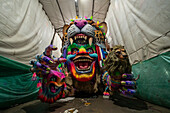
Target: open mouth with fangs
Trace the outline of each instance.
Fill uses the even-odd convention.
[[[74,57],[73,62],[76,68],[76,71],[79,73],[90,73],[92,69],[92,65],[95,64],[92,62],[94,62],[93,58],[89,57],[85,57],[81,56],[75,59]]]
[[[93,40],[93,38],[84,34],[80,33],[81,34],[77,34],[73,37],[72,37],[69,39],[71,44],[74,42],[75,43],[82,45],[87,44],[91,45]]]
[[[55,77],[57,76],[53,76],[49,79],[51,80],[48,82],[49,91],[53,94],[56,94],[61,88],[63,83],[61,82],[59,82],[61,78]]]

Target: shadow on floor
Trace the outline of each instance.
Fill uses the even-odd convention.
[[[54,112],[55,110],[56,109],[62,107],[66,105],[65,103],[58,103],[50,104],[46,103],[38,102],[39,103],[31,104],[28,106],[23,107],[22,109],[27,113],[45,113]]]
[[[114,104],[122,107],[127,107],[131,109],[140,110],[148,110],[148,107],[146,102],[142,100],[135,98],[125,97],[118,94],[116,94],[112,96],[111,99],[113,102],[114,100]]]

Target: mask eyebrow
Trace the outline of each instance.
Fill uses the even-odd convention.
[[[114,52],[119,52],[122,51],[118,49]]]

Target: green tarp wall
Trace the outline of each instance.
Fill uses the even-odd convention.
[[[151,59],[141,62],[132,66],[132,69],[135,76],[140,75],[140,77],[137,81],[137,91],[136,96],[142,99],[162,106],[169,107],[170,107],[170,52],[167,52]],[[9,106],[22,103],[36,99],[38,90],[36,87],[37,81],[31,81],[32,74],[29,70],[30,66],[8,59],[4,57],[0,56],[0,70],[1,68],[0,75],[0,108],[11,107]]]
[[[141,62],[132,66],[132,70],[135,76],[140,75],[140,77],[137,81],[137,91],[136,95],[140,98],[150,102],[153,103],[170,108],[170,52],[167,52],[151,59]]]
[[[0,108],[4,108],[9,107],[13,105],[22,103],[33,100],[37,98],[38,90],[36,86],[37,85],[37,81],[31,81],[32,75],[33,74],[29,71],[30,67],[30,66],[14,61],[9,59],[2,56],[0,56]]]

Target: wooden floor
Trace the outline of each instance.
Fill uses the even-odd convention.
[[[87,98],[80,98],[71,97],[64,99],[62,99],[55,103],[51,104],[45,103],[40,102],[42,101],[37,100],[22,104],[8,109],[0,110],[0,113],[63,113],[67,110],[73,108],[79,112],[80,113],[170,113],[170,109],[156,105],[150,103],[134,98],[133,99],[120,96],[115,97],[112,99],[105,99],[101,96],[97,96],[99,97]]]

